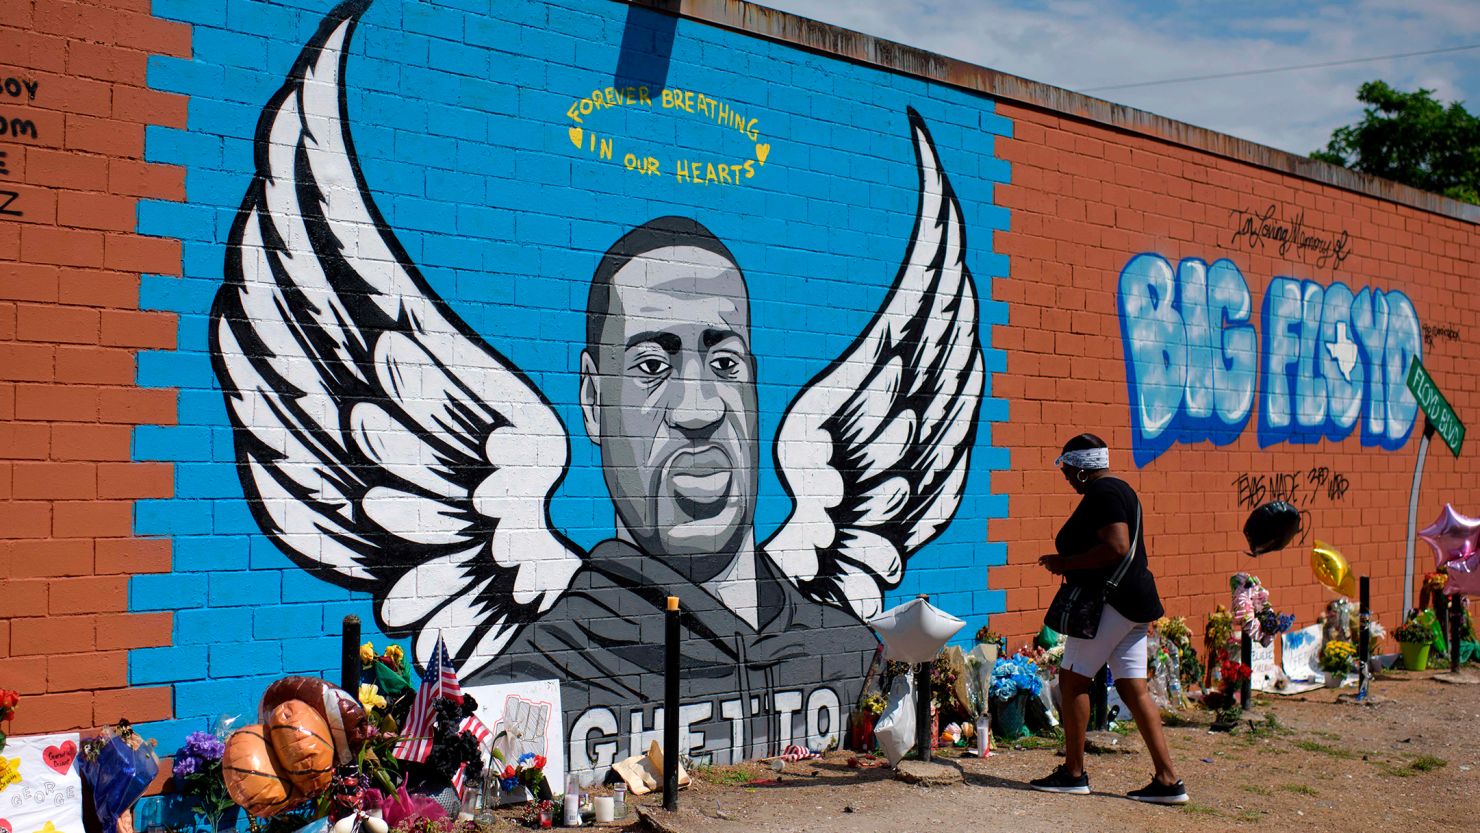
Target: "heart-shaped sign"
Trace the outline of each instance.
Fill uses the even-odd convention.
[[[757,161],[762,165],[764,165],[769,154],[771,147],[769,143],[758,143],[755,147]]]
[[[4,833],[13,833],[13,828],[10,822],[6,819],[0,818],[0,830]]]
[[[578,149],[582,148],[583,140],[583,128],[579,127],[570,127],[568,131],[569,138],[573,145]]]
[[[60,775],[66,775],[73,763],[77,754],[77,746],[72,740],[66,740],[59,746],[48,746],[43,753],[43,757],[46,764]]]

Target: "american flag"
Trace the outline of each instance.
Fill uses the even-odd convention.
[[[820,753],[814,752],[795,743],[784,748],[779,758],[784,761],[789,762],[797,762],[821,757]]]
[[[439,635],[431,658],[422,677],[422,684],[417,692],[402,733],[407,739],[400,742],[393,751],[393,756],[402,760],[424,764],[430,753],[432,729],[435,720],[434,701],[439,698],[461,699],[461,692],[456,669],[453,665],[443,640]]]
[[[459,731],[471,733],[477,743],[481,754],[484,747],[492,736],[491,730],[475,715],[468,715],[459,726]],[[467,764],[462,764],[453,779],[453,787],[461,798],[465,780],[464,775]]]

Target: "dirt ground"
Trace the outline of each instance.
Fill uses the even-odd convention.
[[[1125,798],[1124,793],[1149,781],[1152,767],[1137,737],[1128,738],[1136,753],[1090,756],[1091,796],[1064,796],[1033,792],[1026,781],[1049,772],[1060,760],[1054,748],[1005,748],[986,760],[959,757],[951,750],[937,756],[961,766],[965,785],[926,788],[895,781],[887,769],[849,767],[850,752],[834,752],[819,761],[791,764],[779,775],[764,763],[699,770],[693,787],[680,794],[680,814],[664,823],[683,833],[740,833],[744,831],[917,831],[1000,830],[1053,833],[1073,831],[1202,831],[1211,830],[1406,831],[1475,830],[1480,784],[1480,685],[1450,685],[1435,681],[1433,672],[1390,672],[1372,683],[1373,705],[1338,703],[1336,692],[1324,689],[1295,696],[1258,699],[1253,714],[1262,720],[1233,734],[1209,733],[1206,713],[1192,713],[1193,724],[1168,728],[1169,742],[1192,801],[1180,808],[1145,805]],[[659,803],[647,796],[637,803]]]

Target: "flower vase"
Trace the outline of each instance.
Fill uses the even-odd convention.
[[[993,730],[1001,739],[1010,740],[1024,736],[1027,732],[1025,723],[1028,692],[1022,691],[1005,700],[997,699],[993,701],[991,709],[991,721]]]
[[[1421,671],[1427,669],[1431,645],[1427,643],[1421,643],[1399,642],[1404,669],[1412,671]]]
[[[1347,676],[1346,672],[1329,672],[1325,672],[1324,687],[1334,689],[1341,688],[1344,684]]]

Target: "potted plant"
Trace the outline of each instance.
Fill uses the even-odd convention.
[[[1425,670],[1428,666],[1428,658],[1434,637],[1432,628],[1418,619],[1416,615],[1411,615],[1396,631],[1404,666],[1408,670]]]
[[[1326,687],[1337,688],[1344,684],[1346,677],[1356,669],[1356,651],[1350,642],[1339,640],[1330,640],[1323,646],[1320,657],[1321,668],[1326,674]]]

